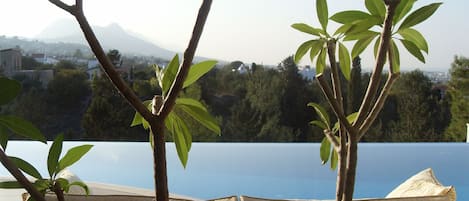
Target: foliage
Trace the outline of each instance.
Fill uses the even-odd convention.
[[[35,189],[41,193],[43,197],[48,190],[55,192],[60,200],[63,200],[63,191],[68,192],[70,186],[76,185],[84,188],[88,194],[87,184],[80,182],[70,182],[64,178],[55,178],[59,172],[72,165],[91,149],[92,145],[84,145],[71,148],[63,158],[59,160],[62,149],[63,135],[59,135],[54,142],[50,149],[48,161],[48,168],[50,179],[45,179],[40,175],[39,171],[30,164],[22,159],[10,156],[6,158],[5,152],[7,148],[7,145],[10,132],[35,140],[46,143],[44,135],[31,123],[21,118],[10,115],[0,115],[0,142],[1,148],[0,150],[2,163],[15,177],[18,181],[12,181],[0,182],[0,188],[26,188],[32,196],[29,200],[39,199],[33,197],[37,195],[26,186],[30,185],[21,173],[19,175],[13,170],[18,169],[38,180],[32,184]],[[0,77],[0,84],[2,93],[0,97],[0,106],[12,101],[20,92],[21,86],[19,82],[8,78]]]
[[[33,184],[42,195],[48,192],[53,192],[57,194],[57,196],[63,196],[63,192],[68,192],[71,186],[78,186],[84,189],[87,195],[89,194],[89,189],[85,183],[78,181],[71,182],[66,179],[57,177],[59,173],[79,160],[92,148],[92,145],[84,145],[73,147],[60,159],[60,155],[61,155],[64,137],[63,135],[58,135],[50,148],[47,162],[47,166],[50,178],[44,178],[34,166],[20,158],[9,156],[10,160],[21,170],[35,179]],[[0,188],[12,188],[13,185],[18,188],[22,188],[21,184],[16,181],[7,181],[5,182],[0,182]],[[34,200],[31,196],[30,200]]]
[[[45,138],[39,130],[34,125],[27,121],[21,118],[15,116],[9,115],[0,115],[0,136],[2,148],[6,150],[7,140],[10,132],[35,140],[40,141],[45,143]],[[14,80],[9,79],[4,77],[0,77],[0,85],[2,88],[2,93],[0,97],[0,106],[12,101],[20,92],[21,86],[19,82]]]
[[[132,121],[132,117],[134,110],[129,106],[127,102],[121,98],[118,92],[107,79],[103,76],[101,77],[96,77],[91,81],[92,91],[91,100],[82,118],[81,122],[85,132],[84,137],[85,139],[100,140],[128,140],[145,141],[148,139],[145,134],[144,130],[140,128],[129,128],[127,123]]]
[[[168,117],[165,121],[165,128],[171,133],[174,140],[179,158],[183,166],[186,167],[188,158],[188,154],[191,148],[192,140],[192,135],[186,122],[175,112],[176,110],[182,112],[191,117],[205,127],[216,134],[220,135],[221,131],[215,118],[211,116],[205,106],[197,100],[188,98],[177,98],[174,110],[171,111]],[[165,69],[155,64],[156,77],[159,85],[162,90],[161,98],[151,101],[146,101],[148,109],[153,111],[154,113],[158,113],[160,108],[157,104],[161,104],[169,92],[169,90],[176,78],[176,75],[180,65],[178,55],[176,54]],[[188,87],[209,71],[215,66],[216,61],[205,61],[191,66],[183,85],[183,89]],[[141,124],[146,129],[148,129],[148,122],[137,112],[134,116],[131,126],[136,126]],[[153,139],[151,135],[156,135],[151,132],[150,131],[150,139]]]
[[[58,70],[54,76],[54,79],[50,81],[47,87],[47,91],[49,95],[49,101],[53,102],[57,107],[62,108],[62,110],[69,110],[74,108],[78,105],[82,103],[89,94],[90,93],[90,89],[88,81],[88,75],[84,72],[83,72],[74,68],[68,69]]]
[[[381,110],[393,84],[399,74],[400,68],[400,56],[395,41],[399,40],[408,52],[421,61],[426,62],[422,52],[428,53],[428,46],[424,37],[413,27],[429,18],[442,3],[433,3],[418,9],[409,14],[415,1],[395,1],[365,0],[365,5],[367,12],[356,10],[351,10],[339,12],[329,17],[326,0],[316,0],[316,7],[317,17],[320,24],[319,28],[302,23],[292,24],[293,29],[312,35],[313,39],[307,41],[300,45],[295,54],[295,63],[299,61],[309,50],[311,62],[316,62],[317,79],[338,120],[333,129],[326,111],[319,104],[309,103],[321,118],[317,121],[311,122],[324,130],[325,138],[321,144],[320,153],[323,164],[330,160],[332,168],[339,167],[338,174],[336,200],[352,201],[354,191],[357,157],[357,146],[358,142],[374,121]],[[351,80],[350,58],[355,58],[365,50],[375,39],[374,51],[376,60],[376,64],[365,96],[358,112],[354,113],[350,109],[345,113],[340,74],[347,80]],[[389,64],[389,75],[384,87],[379,89],[381,73],[387,59]],[[330,62],[332,89],[324,77],[327,58]],[[331,35],[327,29],[329,19],[342,25]],[[343,43],[347,41],[355,41],[351,53]],[[339,61],[337,65],[336,61],[337,57]]]
[[[448,86],[448,94],[451,101],[450,105],[451,109],[451,121],[448,127],[445,132],[445,139],[452,141],[462,141],[466,138],[465,133],[466,123],[469,123],[469,60],[468,58],[460,56],[456,56],[454,60],[450,69],[451,79]]]
[[[414,70],[414,71],[402,74],[400,79],[396,83],[391,93],[394,98],[396,106],[396,114],[398,114],[398,120],[392,125],[391,132],[394,133],[394,141],[404,141],[409,142],[414,141],[418,141],[422,142],[427,141],[435,141],[435,139],[442,139],[442,137],[435,134],[439,126],[444,125],[445,120],[440,118],[445,115],[440,115],[439,108],[441,108],[438,95],[434,96],[433,94],[431,81],[419,70]]]

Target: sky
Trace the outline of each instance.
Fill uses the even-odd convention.
[[[312,38],[306,34],[297,31],[291,28],[291,24],[300,22],[319,27],[319,23],[316,19],[315,0],[214,0],[196,55],[228,61],[238,60],[248,63],[254,62],[267,65],[276,65],[289,55],[293,55],[301,43]],[[140,36],[164,48],[179,52],[183,51],[190,37],[201,0],[84,0],[84,11],[91,24],[101,26],[117,23],[126,30]],[[401,52],[401,65],[403,70],[419,69],[429,71],[447,71],[450,67],[455,55],[469,56],[469,40],[467,36],[469,32],[469,14],[467,10],[469,2],[464,0],[446,0],[440,8],[430,19],[415,27],[425,36],[430,46],[426,64],[421,63],[402,48]],[[34,38],[48,25],[65,18],[72,18],[69,14],[53,5],[46,0],[18,0],[10,1],[2,0],[0,4],[0,35]],[[365,9],[363,0],[328,0],[330,15],[337,12],[350,9],[361,10]],[[362,68],[370,70],[375,62],[370,49],[362,55]],[[430,0],[418,0],[413,9],[438,1]],[[311,65],[309,60],[303,59],[301,65]],[[330,24],[329,32],[333,32],[337,25]],[[73,4],[73,0],[65,0],[66,3]]]

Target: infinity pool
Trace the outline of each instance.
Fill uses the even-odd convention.
[[[275,198],[305,198],[328,199],[334,198],[336,173],[327,166],[322,166],[319,157],[319,144],[315,143],[194,143],[189,158],[187,169],[183,168],[179,161],[173,144],[168,142],[167,147],[169,188],[170,192],[203,199],[235,195],[246,195]],[[469,200],[469,144],[457,143],[361,143],[359,147],[359,159],[355,197],[383,197],[395,187],[414,174],[429,167],[433,168],[438,179],[445,185],[453,185],[456,189],[458,200]],[[148,143],[134,142],[65,142],[64,148],[84,144],[92,144],[96,145],[84,158],[71,168],[82,180],[111,183],[153,189],[152,157],[151,150]],[[48,146],[37,142],[17,141],[11,141],[8,146],[7,153],[27,160],[40,169],[43,175],[47,175],[46,165]],[[0,168],[0,175],[4,176],[9,175],[5,169]]]

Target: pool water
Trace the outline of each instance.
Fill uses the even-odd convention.
[[[174,144],[167,143],[169,191],[173,193],[204,199],[235,195],[245,195],[274,198],[297,198],[334,199],[336,173],[327,166],[322,166],[319,157],[319,144],[315,143],[194,143],[191,150],[187,167],[184,169],[178,160]],[[355,198],[372,197],[383,197],[406,179],[424,169],[431,167],[442,184],[455,186],[458,200],[469,200],[469,144],[457,143],[361,143],[359,147],[359,158],[355,194]],[[64,148],[85,144],[92,144],[96,145],[85,157],[71,168],[82,180],[111,183],[153,189],[152,153],[149,144],[140,142],[65,142]],[[42,175],[47,175],[46,161],[47,161],[48,146],[35,142],[13,141],[8,144],[7,154],[21,157],[39,168]],[[0,168],[0,175],[9,175],[5,169]]]

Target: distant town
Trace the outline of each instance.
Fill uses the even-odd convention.
[[[75,55],[57,55],[42,53],[26,53],[18,46],[5,49],[0,49],[0,74],[3,74],[8,77],[12,77],[16,75],[21,75],[37,79],[45,86],[47,86],[48,82],[54,78],[54,71],[52,68],[48,69],[43,69],[39,66],[26,69],[23,66],[23,59],[33,59],[39,64],[52,66],[61,61],[68,61],[87,68],[85,69],[90,79],[94,76],[99,76],[101,72],[98,61],[94,58],[87,59],[80,53],[80,49],[76,50]],[[450,80],[450,76],[448,72],[441,72],[423,71],[425,75],[435,84],[443,84]],[[299,66],[298,69],[299,74],[304,78],[308,80],[313,80],[315,76],[315,69],[308,65],[304,66]],[[169,61],[164,59],[157,59],[154,57],[141,57],[147,65],[152,65],[152,61],[161,66],[165,66]],[[247,72],[251,69],[251,65],[246,65],[241,62],[238,66],[233,68],[233,71],[238,71],[239,73],[243,73]],[[120,71],[128,72],[135,66],[121,65]]]

